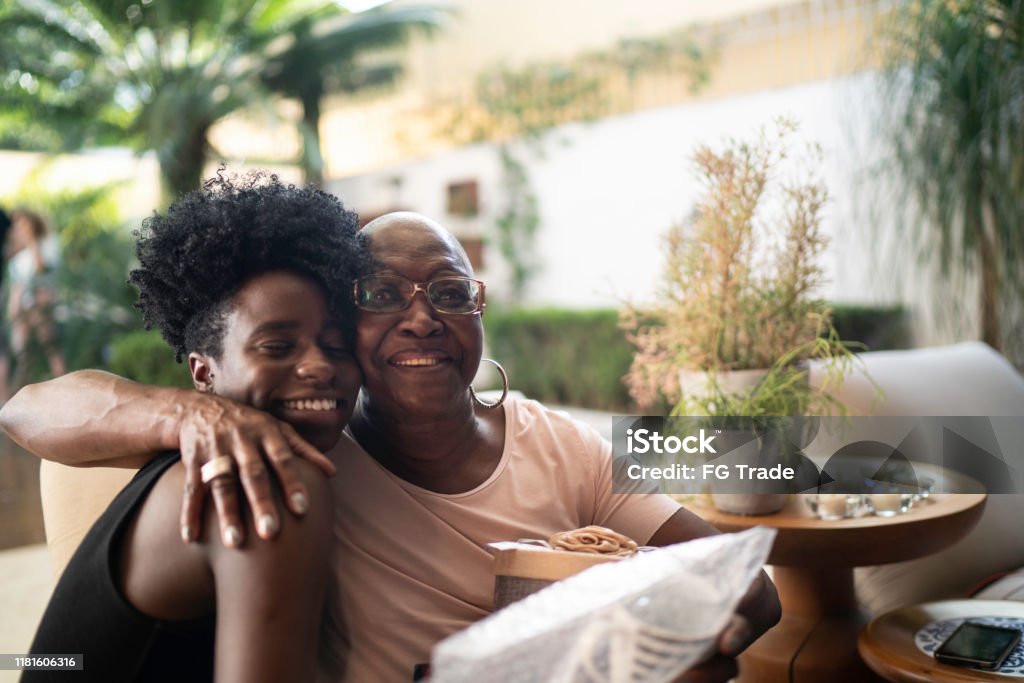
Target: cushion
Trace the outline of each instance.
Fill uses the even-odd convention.
[[[1012,572],[1005,574],[986,584],[979,590],[975,591],[971,597],[986,600],[1009,600],[1024,601],[1024,567]]]
[[[930,416],[935,415],[991,416],[1024,416],[1024,378],[1002,355],[983,342],[966,342],[948,346],[896,351],[858,353],[858,369],[845,379],[837,395],[854,415]],[[819,385],[823,378],[819,364],[811,364],[810,383]],[[871,380],[879,386],[884,394],[880,398]]]
[[[86,533],[114,498],[136,473],[135,469],[98,467],[86,468],[75,468],[43,460],[40,469],[40,485],[45,531],[55,574],[58,578]]]
[[[870,380],[860,371],[845,379],[838,393],[853,415],[903,415],[1024,416],[1024,379],[1004,357],[982,342],[967,342],[943,347],[859,354],[864,367],[885,394],[880,399]],[[943,552],[913,561],[873,567],[858,568],[855,572],[856,589],[861,603],[874,615],[906,605],[946,598],[963,597],[985,577],[1024,565],[1024,543],[1020,542],[1020,520],[1024,519],[1024,494],[989,495],[984,513],[978,525],[966,538]],[[821,382],[820,369],[812,367],[811,382]]]

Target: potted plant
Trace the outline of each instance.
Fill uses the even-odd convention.
[[[732,141],[721,152],[702,145],[694,156],[705,189],[689,222],[672,226],[666,237],[666,258],[657,305],[625,308],[621,322],[637,352],[626,380],[633,398],[643,407],[667,399],[673,416],[708,416],[761,434],[784,428],[784,422],[766,418],[845,413],[832,391],[852,367],[853,355],[832,326],[829,306],[815,293],[824,278],[819,258],[826,244],[820,221],[827,198],[826,188],[807,162],[821,156],[816,147],[794,160],[788,152],[796,124],[782,119],[751,142]],[[819,360],[825,376],[817,387],[806,382],[810,359]],[[752,499],[760,513],[781,507],[784,496]]]

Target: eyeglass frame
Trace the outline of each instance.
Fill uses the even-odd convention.
[[[390,314],[397,313],[407,310],[411,305],[417,293],[422,292],[425,300],[434,311],[442,315],[481,315],[486,306],[485,295],[485,283],[480,280],[466,276],[454,275],[442,275],[426,282],[414,282],[408,278],[394,273],[378,273],[356,278],[353,282],[353,300],[357,310],[378,314]],[[361,307],[359,303],[359,293],[360,281],[372,277],[390,277],[402,279],[413,286],[412,294],[406,299],[404,307],[391,311],[379,311]],[[453,280],[472,281],[477,284],[479,288],[478,298],[479,302],[474,310],[462,312],[441,311],[431,300],[427,289],[434,281]]]

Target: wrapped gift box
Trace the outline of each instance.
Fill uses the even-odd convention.
[[[505,542],[488,544],[495,553],[494,569],[495,577],[495,592],[494,597],[495,609],[499,609],[539,590],[557,581],[571,576],[596,565],[621,560],[620,556],[558,550],[522,543]]]

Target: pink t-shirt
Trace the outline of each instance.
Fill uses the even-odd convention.
[[[409,683],[416,663],[429,662],[432,645],[492,612],[494,580],[488,542],[521,538],[547,538],[556,532],[594,524],[610,527],[644,544],[680,506],[665,495],[611,493],[611,445],[590,427],[572,420],[566,413],[548,410],[533,400],[507,401],[505,446],[501,461],[488,479],[473,490],[457,494],[441,494],[422,489],[391,474],[348,437],[335,452],[339,470],[333,480],[336,510],[334,527],[336,545],[325,641],[326,661],[343,662],[344,673],[334,677],[349,683]]]

